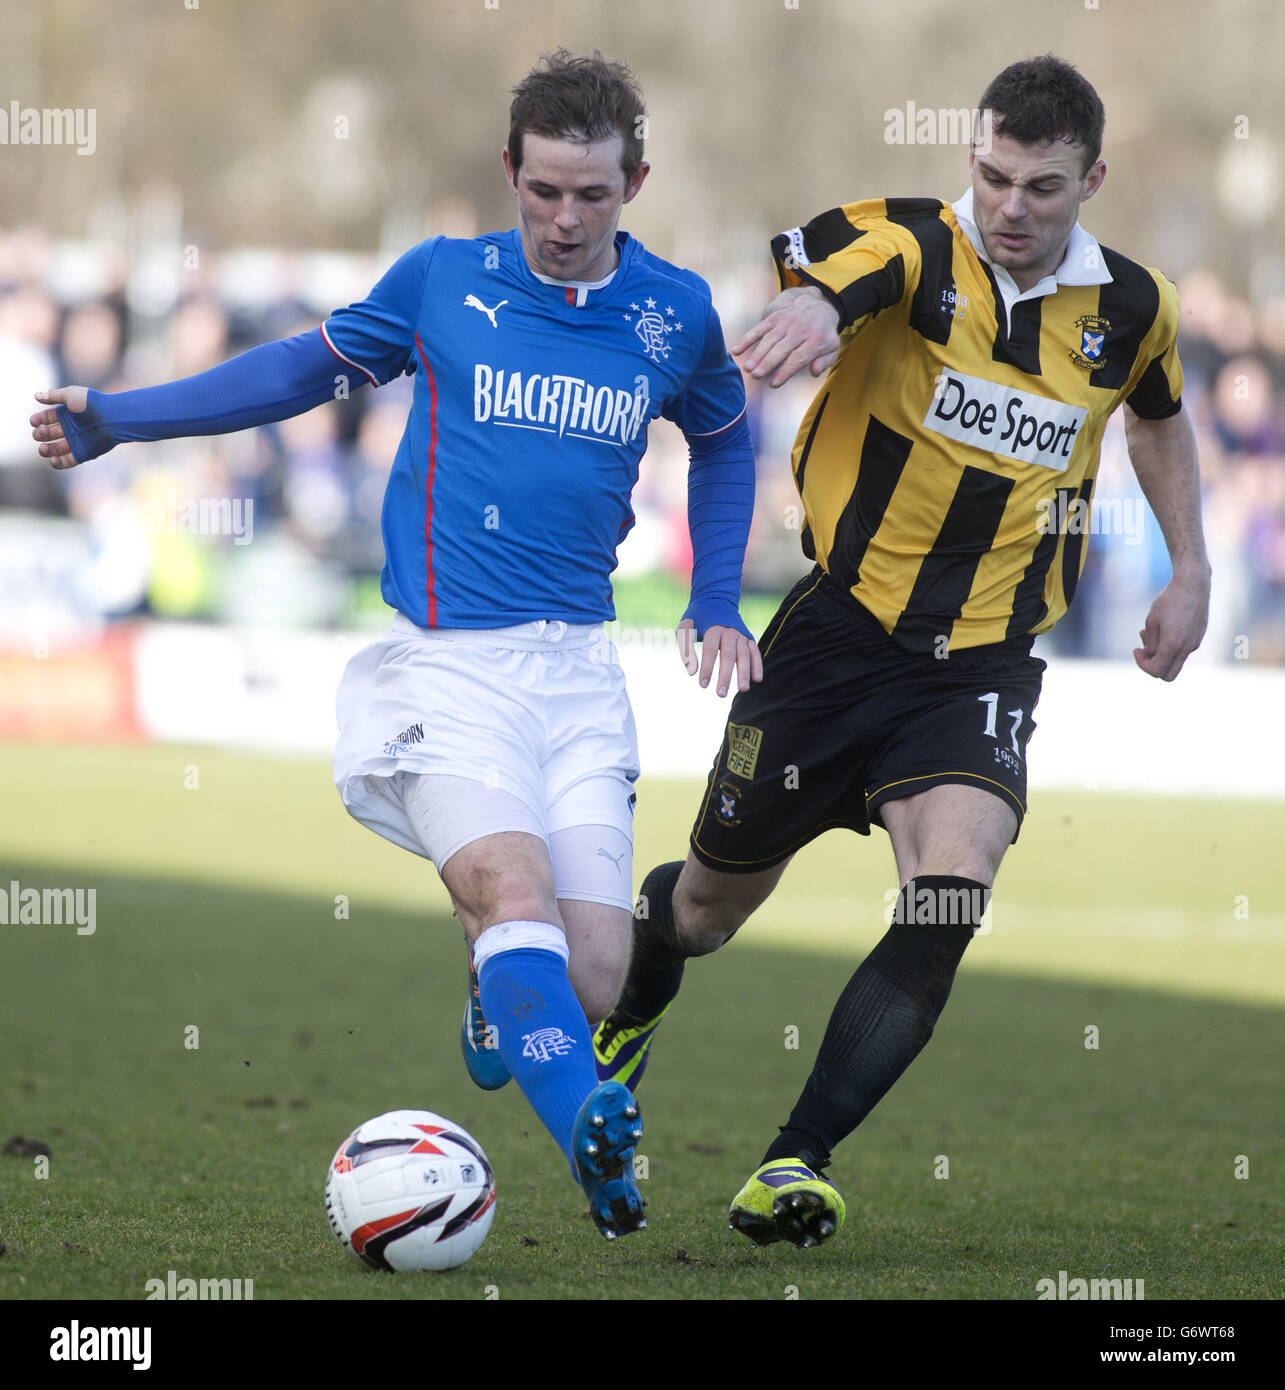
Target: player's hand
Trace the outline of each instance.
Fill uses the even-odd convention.
[[[1135,661],[1141,670],[1154,677],[1167,681],[1175,679],[1189,655],[1200,645],[1208,623],[1209,595],[1209,571],[1205,569],[1192,574],[1177,574],[1152,604],[1140,634],[1142,646],[1134,650]]]
[[[39,444],[38,452],[56,469],[64,469],[76,466],[77,461],[59,423],[56,407],[36,412],[30,418],[33,437]],[[36,399],[52,407],[63,405],[73,413],[83,413],[87,404],[87,388],[80,386],[70,386],[35,393]]]
[[[708,687],[717,658],[719,665],[717,692],[720,697],[726,696],[734,672],[739,692],[747,691],[752,680],[757,682],[763,679],[762,658],[756,643],[735,628],[716,625],[709,627],[700,641],[701,649],[699,661],[696,654],[697,641],[694,621],[685,618],[679,625],[676,634],[680,651],[688,675],[698,674],[701,688]]]
[[[814,377],[827,372],[836,360],[840,346],[838,310],[814,286],[790,288],[780,293],[767,307],[761,320],[730,348],[731,354],[751,377],[759,381],[770,376],[770,386],[779,387],[804,368],[808,368]]]

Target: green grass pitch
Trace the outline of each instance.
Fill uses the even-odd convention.
[[[0,1154],[0,1298],[143,1298],[149,1278],[240,1278],[261,1299],[785,1298],[1034,1299],[1041,1278],[1141,1278],[1148,1299],[1281,1298],[1283,1287],[1285,917],[1279,864],[1285,819],[1281,805],[1040,793],[999,877],[993,931],[973,941],[932,1044],[836,1157],[831,1173],[848,1201],[848,1226],[822,1250],[754,1249],[726,1228],[726,1207],[794,1102],[841,984],[878,936],[894,870],[886,838],[831,834],[799,856],[775,897],[725,952],[693,964],[641,1090],[650,1229],[611,1247],[596,1234],[558,1153],[512,1086],[491,1096],[471,1088],[457,1052],[465,973],[461,935],[432,869],[346,819],[323,764],[264,760],[196,748],[0,748],[0,886],[95,888],[96,928],[0,924],[5,1001],[0,1017],[0,1145],[18,1134],[50,1148],[47,1177],[30,1154]],[[399,1106],[437,1109],[481,1140],[499,1177],[496,1220],[474,1260],[448,1275],[381,1276],[363,1270],[337,1247],[322,1210],[324,1169],[340,1139],[361,1120]],[[640,786],[637,871],[682,853],[699,786],[649,781]]]

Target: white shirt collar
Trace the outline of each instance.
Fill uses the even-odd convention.
[[[603,288],[609,284],[619,270],[619,263],[607,276],[595,282],[587,282],[557,279],[532,270],[536,279],[548,285],[566,289],[567,288],[589,291]]]
[[[982,237],[973,216],[973,190],[970,186],[960,199],[951,205],[961,228],[981,259],[990,265],[1008,312],[1015,302],[1054,293],[1059,285],[1078,286],[1110,283],[1113,278],[1106,266],[1100,245],[1077,221],[1073,226],[1063,259],[1052,275],[1044,277],[1027,291],[1021,291],[1007,270],[992,261],[985,248]]]
[[[607,276],[595,282],[588,282],[569,280],[562,280],[531,270],[531,274],[540,282],[567,291],[574,291],[572,301],[576,307],[585,307],[590,291],[598,291],[610,284],[620,269],[620,260]]]

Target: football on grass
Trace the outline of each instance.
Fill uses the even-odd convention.
[[[340,1243],[370,1268],[392,1272],[442,1271],[464,1264],[484,1242],[494,1216],[495,1184],[492,1170],[480,1145],[462,1128],[436,1113],[420,1110],[397,1110],[366,1121],[343,1141],[331,1162],[325,1189],[327,1216]]]

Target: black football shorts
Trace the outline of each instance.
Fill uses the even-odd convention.
[[[1030,639],[958,650],[944,657],[908,651],[886,634],[876,618],[818,568],[793,587],[762,637],[764,680],[734,698],[724,736],[690,839],[695,856],[710,869],[750,873],[776,865],[827,829],[842,827],[867,835],[884,803],[951,782],[977,786],[996,794],[1014,810],[1020,827],[1026,804],[1026,752],[1045,663],[1029,654]]]

